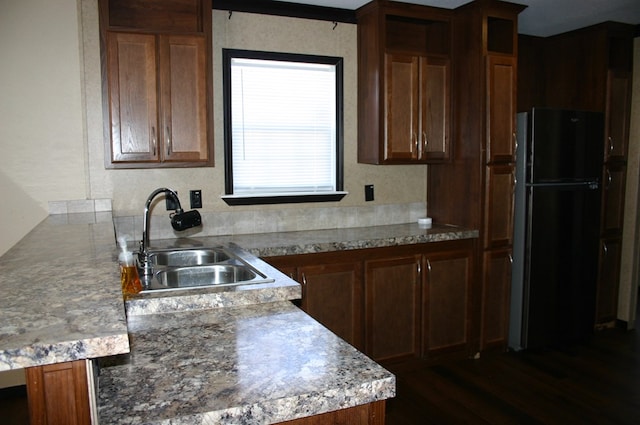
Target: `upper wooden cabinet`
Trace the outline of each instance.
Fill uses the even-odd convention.
[[[609,70],[607,74],[607,83],[605,113],[605,121],[606,125],[605,130],[605,152],[604,157],[606,162],[626,162],[627,158],[630,120],[631,96],[631,89],[632,79],[630,71]]]
[[[516,58],[512,56],[498,55],[492,54],[487,57],[486,83],[487,93],[486,121],[487,159],[488,163],[515,162],[516,138]]]
[[[212,120],[211,0],[177,0],[165,2],[145,0],[128,1],[112,0],[100,0],[103,65],[103,101],[105,137],[105,165],[110,168],[213,166]]]
[[[358,10],[358,161],[362,163],[379,164],[402,164],[440,162],[447,160],[450,152],[451,76],[450,53],[450,11],[446,10],[379,0],[372,2]]]

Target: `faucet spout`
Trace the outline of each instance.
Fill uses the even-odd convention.
[[[149,262],[148,250],[150,245],[149,227],[150,223],[151,204],[153,200],[157,195],[162,194],[171,198],[175,203],[177,208],[171,215],[171,224],[174,229],[180,231],[201,225],[201,217],[198,211],[194,210],[185,213],[182,209],[177,193],[173,190],[168,188],[158,188],[149,195],[145,204],[143,219],[143,232],[138,257],[144,277],[152,274],[152,268]]]

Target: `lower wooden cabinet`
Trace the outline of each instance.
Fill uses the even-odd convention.
[[[86,360],[77,361],[25,368],[25,373],[29,405],[30,425],[91,425],[91,419]]]
[[[385,419],[386,402],[383,400],[353,407],[325,413],[289,421],[278,423],[284,425],[322,425],[333,424],[356,425],[384,425]]]
[[[505,349],[507,345],[510,308],[512,258],[510,246],[502,249],[486,250],[483,256],[483,268],[484,276],[482,277],[481,314],[480,349],[496,348]]]
[[[611,238],[601,239],[600,246],[599,272],[597,284],[597,291],[596,314],[595,320],[596,326],[608,326],[613,325],[617,317],[619,279],[620,275],[620,262],[622,250],[622,241],[620,237],[613,237]]]
[[[424,261],[425,265],[422,294],[423,301],[422,328],[422,356],[428,356],[447,352],[467,349],[469,343],[472,308],[473,260],[473,253],[470,247],[425,255]]]
[[[407,356],[416,356],[419,352],[419,336],[421,307],[420,302],[421,280],[420,266],[421,260],[420,256],[411,256],[365,261],[365,286],[366,336],[366,353],[376,360],[384,360],[392,358]]]
[[[361,306],[362,290],[361,264],[357,262],[347,262],[302,266],[297,269],[297,276],[302,286],[303,297],[300,307],[306,312],[346,341],[358,348],[362,348],[362,310]]]
[[[476,243],[473,239],[411,245],[265,258],[271,264],[300,282],[303,286],[301,308],[335,333],[377,361],[419,356],[429,356],[456,351],[470,350],[474,306],[475,258]]]

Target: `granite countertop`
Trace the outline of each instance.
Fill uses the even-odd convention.
[[[0,337],[0,371],[106,356],[129,352],[129,345],[125,313],[121,295],[118,266],[116,261],[114,232],[111,213],[50,216],[0,258]]]
[[[469,229],[457,226],[444,224],[435,224],[430,228],[424,228],[415,223],[400,224],[364,227],[270,233],[222,236],[216,236],[197,238],[197,243],[207,246],[214,246],[218,244],[231,243],[236,244],[255,256],[264,257],[304,254],[405,245],[473,238],[477,238],[479,234],[478,230]],[[168,240],[151,242],[159,247],[164,247],[174,242]]]
[[[99,400],[99,418],[101,424],[162,424],[184,425],[197,423],[208,424],[266,424],[304,417],[393,397],[395,393],[395,379],[393,375],[332,333],[289,302],[283,301],[239,307],[186,311],[177,313],[135,316],[129,319],[129,329],[132,341],[132,354],[109,360],[113,363],[101,366]]]

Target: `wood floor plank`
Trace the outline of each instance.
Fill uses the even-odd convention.
[[[435,360],[412,359],[384,365],[397,376],[397,398],[389,401],[387,407],[387,425],[474,424],[518,425],[561,424],[634,425],[640,423],[640,339],[638,332],[613,329],[596,334],[588,343],[555,349],[527,350],[519,352],[486,352],[478,359],[442,358]]]

